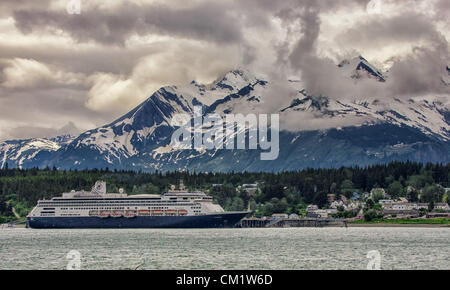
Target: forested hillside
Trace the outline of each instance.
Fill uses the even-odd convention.
[[[334,169],[309,169],[298,171],[275,173],[204,173],[186,172],[146,173],[130,171],[91,170],[79,171],[59,171],[55,169],[11,169],[6,166],[0,170],[0,222],[16,219],[12,211],[13,207],[17,214],[24,217],[39,199],[50,198],[72,190],[90,190],[96,180],[106,180],[108,192],[117,192],[120,187],[128,194],[161,193],[168,189],[171,184],[177,185],[181,178],[187,187],[206,191],[227,210],[242,210],[249,206],[259,215],[269,215],[276,212],[298,213],[308,204],[314,203],[322,207],[327,205],[327,194],[332,193],[351,197],[354,192],[363,193],[379,187],[385,188],[387,193],[393,197],[405,196],[412,201],[437,202],[448,201],[444,188],[450,187],[450,164],[426,164],[407,162],[396,162],[385,165],[377,165],[364,168],[354,167]],[[239,188],[241,184],[258,183],[259,190],[252,194]]]

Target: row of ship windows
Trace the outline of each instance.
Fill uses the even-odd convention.
[[[42,207],[49,207],[54,206],[52,207],[67,206],[77,207],[80,206],[114,206],[116,205],[110,204],[102,204],[104,203],[96,204],[87,204],[73,203],[53,204],[46,204],[40,203],[39,206]],[[119,206],[156,206],[154,205],[163,206],[165,205],[170,206],[190,206],[193,204],[191,203],[180,203],[175,205],[173,204],[160,203],[156,204],[147,203],[147,204],[122,204]]]
[[[94,202],[80,202],[73,201],[69,202],[38,202],[38,205],[51,206],[57,205],[74,204],[107,204],[111,205],[122,204],[143,204],[140,202],[127,202],[115,203],[102,201]],[[159,204],[165,203],[168,204],[174,204],[170,202],[153,202],[149,201],[144,203]]]
[[[60,208],[60,210],[90,210],[95,209],[100,210],[105,209],[125,209],[125,207],[76,207],[74,208]],[[168,207],[148,207],[148,209],[168,209]],[[191,207],[191,209],[200,209],[202,208],[198,206],[196,207]],[[198,212],[200,212],[199,210]]]
[[[64,214],[64,213],[59,216],[80,216],[80,214],[70,213],[72,214]],[[41,216],[55,216],[55,213],[41,213]],[[195,215],[196,214],[197,215],[201,213],[201,211],[193,211]]]
[[[78,207],[74,208],[60,208],[60,210],[101,210],[118,209],[125,209],[125,207],[85,207],[79,208],[81,207]],[[168,209],[168,207],[148,207],[148,209]],[[137,209],[137,208],[138,207],[134,208]]]
[[[163,202],[168,203],[175,203],[184,201],[184,202],[188,201],[185,199],[183,200],[134,200],[114,201],[103,200],[87,201],[76,201],[74,202],[81,203],[100,203],[98,202],[107,203],[115,203],[113,204],[120,203],[131,203],[129,202],[136,203],[149,203],[147,202],[155,203],[159,203]],[[66,201],[62,200],[59,200],[55,201],[43,201],[39,203],[49,203],[47,204],[53,203],[51,204],[58,203],[70,203],[75,201],[73,200],[68,200]],[[208,200],[213,200],[211,199],[205,199]]]

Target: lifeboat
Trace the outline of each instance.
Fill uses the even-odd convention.
[[[98,215],[100,218],[108,218],[110,215],[109,211],[100,211]]]
[[[113,211],[111,214],[111,217],[116,218],[121,217],[123,216],[123,212],[121,211],[115,210],[117,211]]]
[[[137,215],[136,211],[126,211],[124,216],[127,218],[133,218],[137,216]]]
[[[165,212],[162,210],[152,210],[152,214],[155,215],[161,215]]]
[[[168,215],[176,215],[177,214],[177,210],[167,210],[164,212]]]
[[[140,216],[146,216],[150,215],[150,210],[139,210],[138,213]]]
[[[178,214],[181,215],[187,215],[187,210],[178,210]]]

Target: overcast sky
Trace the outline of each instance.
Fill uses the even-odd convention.
[[[0,139],[44,137],[90,129],[110,122],[145,100],[152,92],[165,85],[186,83],[195,80],[201,83],[211,82],[230,69],[244,66],[252,71],[277,77],[298,76],[305,80],[308,91],[341,97],[349,89],[335,81],[330,68],[345,58],[361,55],[381,68],[390,70],[390,83],[385,93],[400,95],[447,94],[439,85],[440,77],[450,63],[448,41],[450,37],[450,0],[380,0],[380,13],[368,13],[367,6],[369,0],[243,0],[227,1],[179,0],[163,1],[81,0],[81,14],[69,14],[66,9],[69,0],[1,0],[0,6]],[[376,87],[365,87],[360,89],[378,91]]]

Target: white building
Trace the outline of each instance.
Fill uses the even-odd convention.
[[[408,211],[412,210],[417,209],[417,204],[411,203],[394,203],[396,204],[391,204],[384,206],[384,209],[388,210],[403,211]]]
[[[345,209],[345,205],[342,200],[338,200],[340,201],[334,201],[330,204],[330,208],[336,209],[341,206],[343,206]]]
[[[441,210],[450,210],[450,206],[446,203],[436,203],[434,206],[435,211],[436,209]]]
[[[314,218],[328,218],[328,214],[327,210],[318,209],[307,213],[307,217]]]
[[[397,203],[409,203],[408,199],[404,198],[405,197],[400,197],[399,199],[398,197]]]
[[[306,209],[307,212],[312,212],[316,210],[318,210],[318,206],[316,205],[308,205]]]
[[[272,218],[289,218],[289,215],[288,214],[280,213],[278,214],[274,214],[273,213]]]
[[[382,206],[386,205],[389,205],[394,204],[394,201],[389,199],[381,199],[383,200],[379,200],[379,204],[384,205]]]

